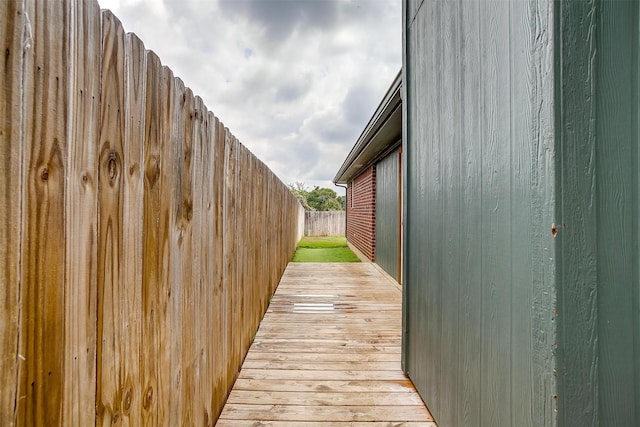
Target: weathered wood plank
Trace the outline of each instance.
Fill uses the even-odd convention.
[[[125,41],[125,123],[123,200],[125,214],[123,218],[123,257],[126,261],[123,266],[123,280],[126,285],[122,290],[122,307],[125,323],[121,325],[122,371],[123,387],[120,405],[123,426],[136,426],[142,424],[142,403],[143,379],[140,367],[141,332],[143,323],[142,304],[143,251],[144,179],[145,113],[146,83],[146,54],[143,43],[135,35],[127,34]]]
[[[412,383],[409,379],[394,381],[372,380],[307,380],[303,379],[272,381],[274,380],[259,380],[239,378],[234,385],[234,391],[238,390],[257,391],[310,392],[341,392],[364,393],[373,391],[378,392],[393,392],[404,393],[414,390]]]
[[[68,126],[69,140],[67,190],[66,204],[67,258],[65,289],[65,362],[63,425],[95,425],[96,380],[97,304],[98,184],[99,138],[101,119],[100,97],[101,91],[102,34],[100,9],[96,2],[89,0],[68,2],[70,35],[68,76],[69,80]]]
[[[147,349],[154,357],[140,357],[140,366],[142,390],[141,398],[143,411],[142,415],[143,425],[158,425],[158,401],[157,397],[158,373],[157,349],[159,344],[159,323],[157,318],[159,309],[160,267],[162,260],[160,254],[160,200],[162,196],[160,184],[160,177],[162,168],[160,124],[161,118],[160,93],[156,89],[162,82],[162,70],[159,58],[152,52],[146,52],[146,94],[145,117],[144,158],[143,246],[142,305],[142,315],[141,348]]]
[[[336,361],[292,361],[270,360],[249,360],[245,359],[242,369],[257,370],[282,370],[289,371],[289,370],[334,371],[400,371],[400,365],[398,360],[386,362],[372,361],[358,361],[354,356],[354,360],[340,362]]]
[[[423,402],[417,393],[410,391],[404,393],[394,392],[368,392],[364,393],[354,392],[332,392],[312,391],[304,392],[298,391],[272,392],[242,390],[238,390],[231,394],[227,403],[231,404],[294,405],[311,405],[330,406],[334,405],[351,406],[375,406],[384,403],[384,405],[394,405],[407,406],[411,405],[424,406]]]
[[[17,425],[58,425],[62,422],[64,363],[64,328],[65,320],[64,301],[66,253],[65,205],[68,152],[69,148],[67,110],[69,96],[68,85],[68,57],[69,49],[68,6],[66,1],[50,2],[25,2],[25,11],[30,20],[30,26],[25,29],[30,47],[24,51],[23,86],[24,95],[23,186],[25,193],[22,209],[21,299],[22,303],[19,345],[19,391],[17,395]]]
[[[175,135],[180,130],[174,130],[175,100],[177,96],[173,72],[167,66],[162,66],[160,72],[160,85],[155,89],[159,91],[160,109],[160,160],[161,166],[159,180],[161,197],[159,203],[159,232],[158,237],[160,262],[159,266],[158,299],[158,310],[156,314],[158,322],[158,339],[155,349],[158,361],[157,379],[158,423],[172,425],[178,422],[182,403],[179,392],[176,388],[179,371],[180,350],[182,341],[177,327],[173,327],[173,322],[181,320],[181,300],[183,289],[181,283],[173,284],[173,273],[180,265],[181,254],[175,251],[173,246],[175,213],[174,206],[176,195],[175,177],[181,173],[179,169],[181,162],[177,158],[173,144],[176,140]]]
[[[271,379],[275,380],[290,379],[302,379],[333,380],[337,381],[344,380],[372,380],[376,379],[385,380],[402,380],[406,378],[400,370],[393,371],[385,370],[380,371],[368,370],[306,370],[302,368],[298,369],[292,369],[288,370],[282,369],[242,369],[238,378],[249,379]]]
[[[360,406],[312,405],[308,406],[298,405],[260,405],[226,404],[220,419],[254,420],[264,418],[268,420],[297,421],[378,421],[382,420],[392,422],[423,421],[433,421],[424,405],[404,406]]]
[[[252,348],[246,356],[245,363],[250,361],[287,362],[346,362],[356,360],[360,362],[395,362],[399,359],[396,353],[337,353],[333,352],[329,353],[297,353],[295,352],[279,353],[259,352]]]
[[[334,421],[353,422],[359,420],[397,422],[415,421],[430,422],[432,419],[413,386],[401,370],[400,357],[401,312],[395,308],[400,306],[401,295],[393,285],[371,266],[366,265],[351,269],[335,264],[312,265],[289,264],[248,354],[218,424],[233,420],[249,420],[260,423],[272,421],[323,422]],[[341,288],[352,297],[349,310],[338,311],[336,315],[301,313],[290,316],[297,309],[293,301],[308,305],[327,300],[328,296],[336,293],[331,284],[303,293],[290,294],[311,283],[316,283],[316,278],[321,281],[341,282]],[[387,287],[394,289],[385,299],[379,297],[380,303],[371,302],[369,295]],[[370,320],[355,325],[349,320],[360,316]],[[372,304],[377,305],[378,316],[371,316]],[[296,323],[296,318],[313,320]]]
[[[236,370],[240,363],[239,355],[237,353],[237,340],[239,335],[238,326],[237,298],[238,294],[237,273],[235,261],[237,253],[236,228],[237,162],[237,142],[231,133],[225,127],[224,144],[224,167],[225,171],[224,182],[224,196],[223,203],[224,207],[223,220],[225,234],[223,238],[224,250],[223,256],[224,261],[223,278],[225,289],[226,304],[225,343],[226,378],[227,384],[232,384],[236,375]]]
[[[123,276],[123,189],[125,104],[124,103],[124,30],[119,20],[110,11],[102,11],[102,35],[103,55],[102,60],[101,119],[98,180],[99,201],[98,260],[98,300],[97,332],[98,336],[97,355],[97,396],[98,402],[96,406],[97,424],[109,425],[114,417],[118,417],[121,412],[123,381],[120,361],[123,356],[121,345],[121,327],[125,322],[121,308],[121,292],[126,294]]]
[[[346,422],[314,421],[294,421],[290,422],[284,421],[261,421],[260,426],[268,427],[272,426],[283,427],[302,427],[306,426],[333,427],[383,427],[388,427],[391,425],[395,427],[437,427],[436,422],[397,422],[391,423],[387,421],[356,422],[350,421]],[[255,422],[247,420],[222,420],[215,425],[218,427],[255,427]]]
[[[0,27],[1,52],[5,52],[5,65],[0,72],[0,272],[0,339],[0,385],[0,424],[10,426],[15,425],[15,410],[18,387],[15,380],[18,374],[19,357],[18,342],[20,327],[20,282],[21,208],[24,195],[21,169],[24,146],[22,123],[22,95],[24,90],[22,78],[23,56],[22,38],[25,24],[22,1],[12,0],[0,2],[0,14],[4,22]]]
[[[163,65],[161,90],[162,110],[162,163],[161,186],[164,196],[161,202],[161,256],[163,261],[162,270],[159,319],[161,325],[160,344],[158,348],[159,358],[158,393],[159,423],[173,425],[179,424],[183,411],[183,404],[181,363],[184,337],[180,327],[184,321],[182,302],[187,289],[192,284],[184,281],[183,275],[185,250],[179,243],[180,236],[183,231],[183,197],[185,189],[184,185],[185,175],[183,158],[185,145],[189,146],[193,143],[184,139],[185,124],[181,107],[185,94],[184,82],[174,77],[173,71]],[[190,271],[190,259],[187,267]]]
[[[213,195],[214,199],[213,210],[214,232],[212,238],[214,245],[213,285],[214,293],[213,309],[214,315],[214,320],[211,326],[212,330],[226,331],[227,301],[226,295],[228,291],[224,279],[225,264],[224,251],[225,247],[224,200],[224,180],[225,126],[213,115],[213,130],[211,134],[211,143],[213,147],[214,166],[213,175]],[[213,416],[217,419],[223,407],[230,388],[226,380],[226,336],[223,331],[216,339],[213,348],[214,375],[213,384]]]

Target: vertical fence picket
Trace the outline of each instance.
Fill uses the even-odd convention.
[[[212,409],[214,418],[218,417],[222,410],[227,391],[226,360],[226,355],[227,344],[226,340],[227,320],[227,300],[226,295],[228,290],[225,285],[225,233],[225,208],[224,201],[225,175],[224,171],[225,143],[225,128],[218,118],[213,117],[214,123],[214,129],[212,133],[212,145],[214,161],[213,188],[214,203],[213,210],[214,233],[212,237],[214,244],[213,270],[214,290],[214,300],[213,307],[214,321],[212,327],[212,335],[217,329],[218,335],[214,345],[214,358],[213,382],[214,392],[213,401],[215,405]]]
[[[299,237],[301,207],[285,186],[206,107],[135,35],[126,35],[119,20],[110,11],[101,11],[96,0],[32,1],[7,0],[0,5],[0,14],[6,18],[0,34],[5,46],[5,73],[0,75],[0,208],[0,294],[9,309],[0,313],[1,372],[4,384],[0,391],[0,424],[141,425],[213,425],[219,415],[270,298]]]
[[[20,216],[23,193],[23,182],[21,174],[21,167],[24,144],[22,137],[22,106],[24,89],[22,80],[23,60],[23,49],[22,38],[25,21],[22,1],[18,0],[0,1],[0,14],[6,23],[0,27],[1,52],[5,52],[5,66],[0,73],[0,299],[4,305],[0,315],[0,385],[0,424],[10,426],[15,424],[15,400],[18,390],[16,380],[19,360],[17,344],[20,327],[20,241],[21,220]]]
[[[161,117],[160,110],[160,94],[158,89],[162,80],[162,71],[159,58],[152,52],[147,52],[146,59],[147,68],[146,87],[144,157],[143,236],[142,318],[141,349],[140,359],[142,379],[142,419],[144,425],[158,425],[158,373],[157,348],[159,344],[159,310],[160,266],[162,260],[160,256],[160,202],[162,195],[160,185],[160,177],[163,166],[161,156],[161,138],[159,130]]]
[[[67,258],[65,289],[65,361],[63,425],[95,425],[96,372],[97,272],[97,246],[98,160],[99,150],[102,43],[101,14],[97,4],[89,0],[69,2],[69,24],[70,30],[68,80],[69,78],[68,126],[69,138],[67,192],[66,202]]]
[[[124,32],[120,21],[108,11],[102,13],[102,42],[103,48],[102,71],[101,119],[98,185],[99,192],[98,235],[98,323],[97,368],[98,374],[97,397],[97,424],[107,425],[120,415],[121,389],[122,382],[120,364],[122,354],[120,329],[125,320],[120,303],[125,286],[122,275],[122,269],[124,261],[122,254],[123,244],[123,220],[125,213],[123,209],[123,174],[124,156],[123,152],[124,136]]]
[[[178,307],[173,303],[180,298],[182,290],[179,285],[174,289],[172,285],[172,271],[179,266],[173,260],[180,257],[179,253],[172,253],[173,225],[175,216],[173,204],[176,197],[174,186],[174,178],[181,173],[172,143],[174,100],[176,96],[173,73],[168,67],[160,65],[160,86],[156,88],[160,93],[160,119],[159,123],[160,137],[160,186],[158,242],[159,246],[159,276],[157,293],[158,309],[156,313],[158,321],[158,339],[156,343],[155,352],[158,361],[157,374],[158,383],[157,388],[158,420],[159,425],[171,425],[175,422],[174,413],[180,406],[180,398],[174,390],[174,378],[175,374],[174,353],[179,352],[175,347],[181,347],[181,339],[174,330],[171,319],[179,319]]]
[[[17,405],[18,416],[17,424],[35,425],[60,424],[62,420],[64,364],[64,331],[65,246],[65,201],[68,143],[67,121],[68,83],[67,79],[68,33],[68,7],[65,1],[50,2],[25,2],[26,14],[30,20],[31,47],[25,50],[23,75],[24,93],[23,185],[24,199],[22,210],[22,246],[21,299],[22,303],[19,348],[20,382]]]
[[[142,315],[143,219],[144,156],[146,79],[146,56],[143,43],[135,35],[127,34],[125,42],[125,124],[123,200],[126,214],[123,218],[123,257],[125,261],[123,268],[122,310],[125,314],[126,320],[122,327],[121,339],[122,357],[121,361],[123,385],[121,405],[123,425],[134,426],[141,425],[142,397],[143,387],[140,367]]]

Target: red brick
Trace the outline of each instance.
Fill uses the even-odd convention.
[[[347,185],[347,239],[372,261],[375,261],[375,183],[376,175],[375,166],[371,166]]]

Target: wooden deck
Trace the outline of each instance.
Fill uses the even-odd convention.
[[[369,263],[331,264],[289,263],[244,363],[240,374],[218,422],[217,426],[242,426],[367,425],[420,426],[437,427],[430,414],[400,367],[401,336],[401,290]]]

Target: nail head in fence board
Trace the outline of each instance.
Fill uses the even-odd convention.
[[[97,265],[97,249],[98,156],[99,150],[102,41],[101,16],[98,4],[91,0],[69,2],[70,51],[68,72],[69,86],[68,121],[69,143],[66,209],[67,231],[67,270],[65,284],[65,352],[63,425],[95,425],[96,384]]]
[[[10,426],[15,422],[15,401],[17,394],[17,385],[15,381],[20,361],[17,344],[20,325],[20,279],[20,235],[21,225],[20,210],[22,203],[23,184],[21,174],[22,150],[25,145],[22,139],[22,96],[23,92],[22,75],[23,44],[22,38],[25,21],[22,1],[11,0],[0,2],[0,14],[5,24],[0,26],[1,51],[4,55],[5,67],[0,76],[0,299],[4,304],[0,314],[0,382],[3,386],[0,389],[0,424]]]
[[[140,364],[141,345],[142,311],[143,206],[144,198],[143,168],[144,158],[146,78],[146,52],[143,44],[134,34],[127,34],[125,40],[125,141],[123,150],[125,162],[123,192],[124,207],[126,214],[123,219],[123,257],[126,261],[123,266],[124,287],[122,302],[128,321],[122,328],[122,342],[123,356],[121,360],[123,371],[124,386],[121,403],[123,425],[133,426],[142,425],[142,401],[144,389]]]
[[[17,401],[18,425],[59,425],[62,420],[63,397],[64,323],[65,242],[65,187],[67,168],[68,135],[66,118],[68,98],[67,73],[68,39],[68,7],[65,1],[51,2],[26,2],[26,11],[31,21],[32,47],[25,51],[24,78],[24,152],[23,174],[25,195],[23,214],[21,299],[23,303],[21,318],[19,353],[24,359],[20,358],[20,388]]]

